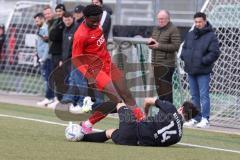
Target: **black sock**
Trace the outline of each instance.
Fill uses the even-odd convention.
[[[108,140],[107,136],[106,135],[106,131],[102,131],[104,132],[98,132],[84,135],[84,139],[83,137],[82,141],[93,142],[104,142]]]
[[[106,101],[108,102],[104,102],[97,106],[94,110],[94,111],[98,111],[104,114],[108,114],[111,113],[111,112],[116,110],[117,103],[112,102],[110,101]]]

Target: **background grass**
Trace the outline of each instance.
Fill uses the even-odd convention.
[[[77,159],[90,160],[147,160],[145,159],[154,160],[164,159],[171,160],[181,159],[188,160],[206,160],[210,159],[223,160],[229,159],[230,160],[240,160],[240,154],[232,153],[221,151],[217,151],[199,148],[176,145],[164,148],[154,147],[144,147],[122,146],[113,144],[111,140],[106,143],[69,142],[65,141],[64,132],[65,127],[61,126],[17,119],[2,117],[0,117],[0,126],[1,130],[0,135],[0,160],[7,160],[31,159],[38,160],[46,159],[67,160],[65,159],[73,160]],[[184,135],[181,142],[228,149],[239,150],[240,148],[240,136],[235,135],[188,129],[184,129]],[[63,123],[68,123],[58,119],[52,110],[14,105],[4,104],[0,104],[0,114],[4,114],[27,117]],[[103,129],[117,127],[118,123],[117,119],[107,118],[96,125],[96,128]]]

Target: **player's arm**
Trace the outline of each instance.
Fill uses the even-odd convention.
[[[155,105],[155,103],[157,99],[156,97],[147,97],[149,98],[145,98],[144,101],[144,107],[143,105],[145,115],[147,116],[149,112],[150,107],[154,105]]]
[[[144,111],[146,115],[148,115],[149,109],[152,106],[154,106],[158,108],[164,112],[167,113],[172,113],[176,112],[176,109],[174,105],[167,101],[163,101],[155,97],[147,97],[149,98],[145,98],[144,103]]]
[[[173,104],[168,101],[157,99],[155,102],[155,106],[161,110],[162,111],[166,113],[173,113],[177,112],[176,108]]]

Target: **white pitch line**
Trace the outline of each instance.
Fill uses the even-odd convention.
[[[66,124],[50,121],[37,119],[31,118],[22,117],[18,116],[8,115],[4,114],[0,114],[0,117],[3,117],[12,118],[25,120],[38,122],[43,123],[57,125],[62,126],[66,126],[69,124]],[[212,150],[223,151],[227,152],[236,153],[240,154],[240,151],[236,150],[231,150],[227,149],[219,148],[212,147],[199,145],[184,143],[176,143],[183,146],[188,146],[192,147],[201,148]],[[97,132],[101,131],[103,130],[97,129],[92,129]]]
[[[60,123],[56,122],[49,121],[37,119],[29,118],[17,116],[8,115],[2,114],[0,114],[0,117],[5,117],[19,119],[25,120],[38,122],[50,124],[58,125],[63,126],[67,126],[67,124]]]
[[[61,123],[50,121],[37,119],[31,118],[22,117],[18,116],[14,116],[10,115],[0,114],[0,117],[3,117],[12,118],[25,120],[39,122],[49,124],[57,125],[62,126],[67,126],[68,124]],[[97,132],[99,131],[103,131],[98,129],[92,129]]]
[[[185,143],[177,143],[180,145],[194,147],[207,149],[212,150],[222,151],[236,153],[240,154],[240,151],[234,150],[232,150],[220,148],[211,147],[198,145]]]

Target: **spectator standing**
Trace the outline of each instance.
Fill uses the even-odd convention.
[[[72,13],[69,12],[65,12],[63,15],[63,22],[65,26],[63,31],[62,38],[62,53],[61,57],[62,55],[61,61],[64,61],[62,62],[69,60],[71,57],[72,46],[73,38],[75,32],[77,28],[77,26],[74,21],[74,19]],[[70,72],[70,70],[67,71]]]
[[[84,6],[80,5],[79,5],[75,7],[74,11],[74,15],[75,21],[77,24],[77,26],[81,26],[79,25],[83,22],[84,18],[83,12]]]
[[[48,26],[48,32],[51,27],[54,21],[54,13],[51,7],[50,6],[46,6],[43,10],[44,17]],[[48,42],[50,42],[49,40]]]
[[[51,8],[50,7],[45,10],[43,11],[45,11],[44,16],[46,12],[50,14],[48,24],[49,22],[49,54],[51,54],[52,58],[52,62],[53,70],[60,65],[61,65],[62,51],[62,38],[63,30],[65,26],[63,22],[62,17],[65,11],[66,10],[64,5],[63,4],[59,4],[55,7],[56,17],[54,20],[53,16],[53,12]],[[51,103],[50,107],[55,108],[57,104],[61,101],[63,93],[59,93],[62,91],[66,91],[63,84],[59,83],[58,80],[63,75],[57,74],[55,74],[53,79],[54,83],[53,81],[51,84],[55,91],[55,96],[56,96],[53,103]]]
[[[180,58],[184,61],[185,66],[184,67],[185,72],[187,72],[188,76],[190,91],[192,99],[192,103],[197,106],[199,111],[202,111],[198,115],[183,125],[188,126],[193,126],[195,125],[200,128],[205,128],[209,126],[210,108],[209,86],[210,80],[210,75],[215,62],[218,58],[220,54],[219,48],[219,44],[216,36],[210,23],[207,21],[205,13],[197,12],[194,16],[194,20],[195,26],[193,30],[188,33],[185,39],[183,47]]]
[[[62,103],[72,103],[69,108],[69,111],[73,113],[79,113],[81,112],[81,108],[83,105],[84,96],[82,95],[75,95],[79,93],[74,93],[74,91],[73,87],[81,86],[81,93],[86,93],[87,91],[87,81],[81,73],[77,70],[73,68],[71,61],[72,50],[72,46],[74,34],[76,30],[78,27],[78,23],[74,22],[74,18],[72,14],[69,12],[65,12],[63,16],[63,21],[65,25],[65,27],[63,31],[63,35],[62,56],[62,60],[64,67],[63,65],[64,76],[67,81],[68,87],[68,89],[61,102]]]
[[[175,66],[176,52],[178,51],[181,41],[179,30],[174,26],[170,20],[170,14],[167,10],[162,10],[158,13],[157,17],[159,25],[159,26],[154,28],[152,33],[152,37],[149,40],[149,48],[152,49],[152,63],[154,72],[155,82],[156,87],[158,96],[162,100],[166,100],[172,102],[173,102],[172,93],[172,76],[174,72]]]
[[[37,33],[37,37],[36,46],[38,59],[40,66],[41,74],[44,80],[45,90],[45,99],[37,103],[38,106],[46,106],[51,103],[53,102],[54,94],[52,90],[50,88],[48,84],[48,80],[50,73],[52,69],[52,64],[48,53],[49,49],[48,42],[48,27],[46,23],[45,22],[44,15],[41,13],[37,13],[34,17],[35,25],[36,25],[38,29]]]

